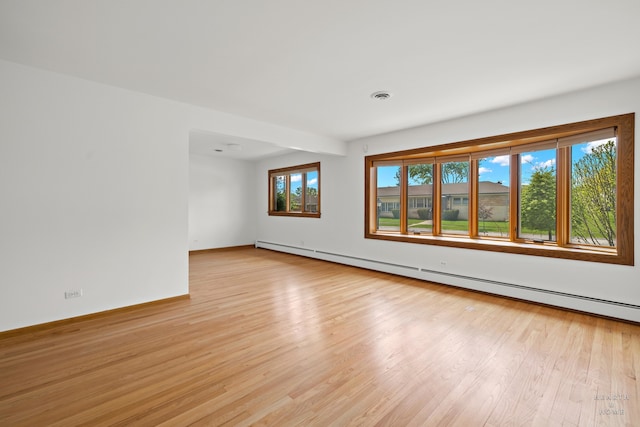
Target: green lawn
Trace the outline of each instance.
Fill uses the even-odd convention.
[[[480,220],[479,227],[479,236],[507,237],[509,233],[509,224],[505,221],[484,221]],[[457,221],[442,221],[442,229],[449,233],[465,235],[469,228],[468,220],[459,220]],[[528,228],[524,227],[520,234],[529,238],[547,240],[549,235],[548,230],[541,230]],[[432,224],[420,224],[426,221],[419,219],[408,219],[408,226],[413,229],[424,229],[425,232],[430,232],[432,228]],[[399,228],[401,220],[392,218],[380,218],[379,227],[394,227]],[[601,236],[596,236],[596,238],[604,238]],[[555,231],[552,236],[555,237]]]
[[[479,232],[493,234],[497,233],[506,235],[508,232],[508,222],[502,221],[480,221],[479,226]],[[468,221],[464,220],[459,220],[455,221],[442,221],[442,228],[448,230],[465,231],[469,229]],[[382,227],[399,227],[400,223],[400,219],[388,218],[380,218],[380,223],[378,224]],[[425,221],[418,219],[408,219],[408,225],[412,228],[419,228],[430,229],[433,227],[429,224],[419,224]],[[547,235],[549,231],[544,231],[526,228],[522,230],[524,234],[543,235]]]
[[[495,232],[505,231],[507,228],[507,222],[490,222],[486,221],[484,225],[480,223],[480,231]],[[456,221],[442,221],[442,228],[449,230],[468,230],[468,221],[464,220],[458,220]],[[399,227],[400,223],[400,219],[388,218],[380,218],[380,226],[389,227]],[[429,229],[433,227],[429,224],[419,224],[425,221],[424,220],[416,219],[408,219],[408,225],[413,228],[422,228]]]

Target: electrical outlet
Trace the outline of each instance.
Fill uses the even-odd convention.
[[[68,299],[82,297],[83,295],[83,290],[81,289],[71,289],[73,290],[69,290],[65,291],[65,299]]]

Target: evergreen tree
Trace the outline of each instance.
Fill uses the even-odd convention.
[[[538,168],[532,173],[529,185],[523,187],[521,193],[521,226],[541,231],[548,231],[549,235],[549,240],[551,240],[556,228],[556,183],[555,170],[552,168]]]

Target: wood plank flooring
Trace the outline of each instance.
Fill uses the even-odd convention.
[[[108,425],[165,426],[246,425],[275,426],[640,426],[640,325],[611,320],[261,249],[245,248],[238,250],[197,253],[190,256],[190,298],[98,316],[37,331],[0,338],[0,426],[97,426]]]

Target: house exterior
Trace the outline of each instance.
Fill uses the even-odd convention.
[[[488,217],[484,219],[495,221],[504,221],[508,219],[508,209],[509,187],[499,183],[484,181],[479,183],[479,204],[485,207]],[[468,219],[469,183],[451,183],[442,185],[442,205],[444,210],[459,210],[458,218],[462,220]],[[433,209],[433,188],[432,184],[408,186],[408,218],[419,218],[417,211],[422,208]],[[398,186],[378,187],[377,196],[381,217],[393,217],[392,211],[400,208],[400,189]]]

